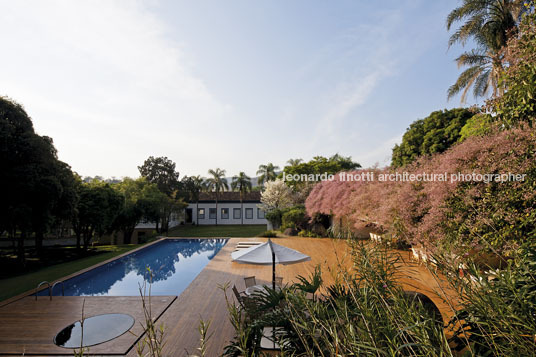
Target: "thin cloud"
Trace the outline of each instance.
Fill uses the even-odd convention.
[[[199,127],[205,127],[207,135],[222,128],[223,116],[233,109],[215,98],[202,80],[195,75],[182,45],[168,39],[166,27],[143,2],[119,1],[74,2],[70,1],[3,2],[0,18],[0,31],[6,35],[4,46],[9,49],[0,59],[1,94],[9,96],[25,105],[39,131],[55,138],[60,157],[83,174],[94,174],[113,171],[118,162],[127,163],[130,169],[122,174],[136,175],[136,168],[147,155],[169,155],[170,143],[193,147],[197,143],[192,133],[199,132]]]

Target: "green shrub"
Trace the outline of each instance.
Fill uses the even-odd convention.
[[[451,342],[456,343],[458,351],[464,348],[479,356],[533,356],[536,349],[536,277],[534,273],[536,269],[536,250],[533,243],[531,247],[522,249],[523,253],[516,261],[512,260],[506,269],[496,271],[486,275],[481,273],[475,266],[470,267],[469,273],[472,279],[458,279],[453,281],[461,301],[461,308],[449,323],[457,328]]]
[[[307,225],[308,219],[304,205],[300,205],[291,208],[287,210],[282,214],[281,222],[281,227],[283,230],[289,228],[299,229],[303,229]]]
[[[487,114],[476,114],[468,120],[465,125],[461,128],[459,141],[462,141],[472,136],[482,136],[490,134],[493,126],[492,121],[493,119],[491,115]]]
[[[321,236],[311,231],[307,230],[303,230],[298,233],[299,238],[300,237],[307,237],[316,238],[320,238]]]
[[[394,147],[392,153],[392,167],[401,167],[411,163],[421,156],[443,152],[456,143],[460,137],[460,131],[467,121],[474,114],[471,110],[464,108],[456,108],[454,109],[437,111],[433,112],[427,117],[416,121],[412,123],[403,136],[401,144]]]
[[[263,232],[258,235],[260,237],[277,237],[277,231],[272,230],[268,230],[264,232]]]
[[[267,212],[265,216],[268,221],[271,222],[274,228],[279,228],[281,225],[282,220],[283,210],[279,209],[274,209],[272,210]]]

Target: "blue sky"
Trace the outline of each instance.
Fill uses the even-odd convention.
[[[231,176],[241,171],[253,176],[259,164],[271,162],[282,167],[289,158],[309,159],[317,155],[348,154],[364,166],[389,164],[392,145],[399,141],[409,124],[435,110],[460,106],[458,97],[447,102],[446,91],[460,73],[453,60],[461,52],[460,48],[447,49],[446,15],[457,5],[457,1],[282,1],[17,1],[1,0],[0,5],[0,31],[4,34],[0,64],[0,95],[6,95],[24,105],[39,133],[53,138],[61,159],[82,175],[113,177],[138,176],[137,168],[149,155],[166,156],[175,161],[180,175],[206,175],[207,169],[221,167]]]

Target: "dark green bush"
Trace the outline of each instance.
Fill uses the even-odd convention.
[[[274,228],[279,228],[281,225],[282,220],[283,210],[279,209],[274,209],[272,210],[267,212],[265,216],[268,221],[271,222]]]
[[[291,208],[287,210],[282,214],[281,225],[282,229],[292,228],[297,229],[304,229],[307,225],[309,218],[306,213],[305,207],[303,205],[299,205]]]
[[[264,232],[263,232],[258,235],[260,237],[277,237],[277,231],[272,230],[268,230]]]

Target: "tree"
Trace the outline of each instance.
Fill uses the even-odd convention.
[[[226,171],[218,168],[214,170],[210,169],[208,172],[212,177],[208,178],[206,182],[208,190],[215,192],[216,210],[216,224],[217,226],[218,205],[218,201],[220,193],[225,191],[229,189],[228,183],[225,177]]]
[[[283,171],[285,176],[304,175],[313,175],[314,178],[317,175],[326,175],[335,174],[342,171],[351,171],[362,166],[358,163],[353,161],[351,157],[346,157],[336,154],[328,158],[321,156],[315,156],[312,160],[294,165],[286,166]],[[308,182],[291,180],[286,183],[302,196],[304,201],[314,183],[315,182]]]
[[[198,209],[199,197],[200,193],[206,189],[205,179],[198,175],[196,176],[192,176],[183,178],[182,182],[184,186],[184,188],[188,194],[188,202],[196,202],[196,226],[198,223],[198,214],[197,216]]]
[[[295,159],[289,159],[287,162],[288,165],[291,166],[296,166],[303,162],[303,159],[299,158]]]
[[[15,239],[19,232],[18,247],[18,258],[24,264],[24,239],[34,232],[37,250],[41,252],[43,237],[57,218],[68,218],[71,214],[77,196],[73,193],[72,186],[74,178],[69,166],[58,160],[56,151],[51,138],[37,135],[34,130],[32,121],[21,105],[7,98],[0,97],[0,185],[1,189],[0,216],[0,231],[7,231],[10,238]]]
[[[280,179],[275,179],[277,180],[267,182],[264,190],[261,194],[262,209],[267,212],[277,209],[283,209],[291,207],[295,204],[295,199],[294,194],[290,188]]]
[[[156,157],[150,156],[143,165],[138,167],[141,176],[146,178],[150,182],[156,184],[159,190],[167,196],[167,199],[163,199],[159,207],[159,217],[155,224],[158,232],[167,232],[169,228],[169,222],[173,213],[177,213],[185,204],[183,198],[183,192],[180,187],[179,172],[174,171],[176,167],[175,163],[166,157]],[[158,228],[160,223],[160,231]]]
[[[392,162],[392,167],[400,167],[410,163],[420,156],[430,154],[442,152],[446,150],[457,142],[460,137],[460,131],[467,121],[474,114],[471,110],[463,108],[432,112],[428,117],[416,121],[412,123],[403,136],[402,143],[393,147]]]
[[[245,172],[241,172],[237,175],[233,176],[231,186],[232,189],[240,192],[241,211],[242,213],[243,211],[243,195],[246,193],[251,191],[252,187],[251,178],[244,173]],[[243,214],[241,213],[241,222],[243,225]]]
[[[163,193],[160,192],[155,184],[148,182],[144,177],[134,180],[127,177],[121,182],[112,186],[117,192],[121,194],[124,198],[123,206],[116,218],[113,225],[115,229],[122,231],[124,239],[122,243],[130,244],[132,235],[137,224],[145,217],[150,216],[154,216],[155,212],[158,212],[159,207],[166,197]],[[155,191],[161,194],[155,200]]]
[[[262,185],[267,182],[270,181],[274,181],[277,177],[277,173],[275,172],[279,170],[279,166],[275,166],[271,163],[269,163],[265,165],[260,165],[258,170],[255,174],[260,175],[258,178],[258,182]]]
[[[464,53],[456,59],[459,68],[469,66],[460,76],[454,85],[449,88],[448,93],[449,98],[462,91],[461,99],[464,103],[468,90],[472,87],[474,96],[479,97],[485,96],[491,87],[494,94],[504,91],[498,83],[503,66],[503,57],[502,50],[506,44],[509,37],[514,31],[523,8],[523,2],[518,0],[464,0],[462,5],[453,10],[447,17],[447,29],[450,30],[453,24],[464,21],[462,25],[452,34],[449,40],[449,47],[456,43],[466,44],[469,39],[473,40],[477,48]]]
[[[480,113],[475,115],[467,120],[466,124],[461,128],[460,133],[460,137],[458,141],[461,142],[472,136],[483,136],[487,135],[491,133],[494,126],[493,119],[490,114],[484,114]]]
[[[174,171],[176,167],[175,163],[166,157],[155,157],[151,156],[146,160],[145,160],[142,166],[138,166],[138,169],[142,177],[144,177],[150,182],[156,184],[160,191],[171,197],[173,192],[178,189],[179,179],[179,172]]]
[[[77,186],[79,198],[77,209],[77,216],[73,222],[73,226],[77,239],[77,248],[80,249],[81,245],[81,238],[83,241],[83,247],[85,251],[94,237],[100,237],[106,233],[110,233],[113,230],[115,221],[121,211],[124,204],[124,199],[123,195],[114,190],[109,184],[94,179],[91,183],[86,183],[79,181]]]

